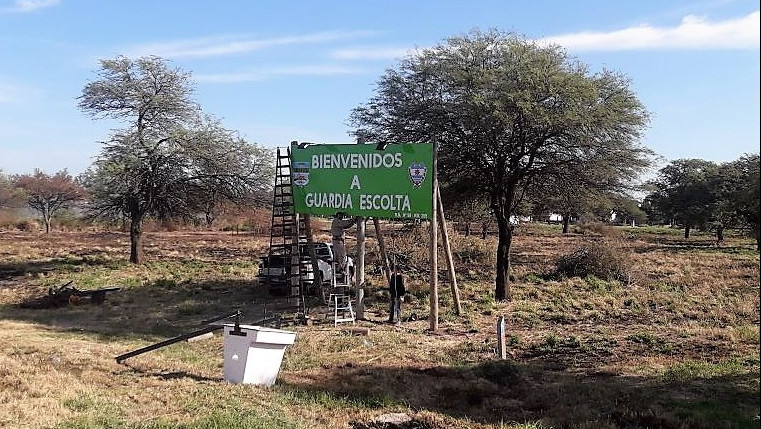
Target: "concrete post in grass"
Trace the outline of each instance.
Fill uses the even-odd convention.
[[[505,324],[505,316],[500,316],[497,322],[496,330],[498,347],[497,352],[499,358],[503,360],[506,359],[506,347]]]

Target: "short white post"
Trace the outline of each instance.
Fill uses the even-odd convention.
[[[498,320],[496,330],[497,336],[498,348],[497,352],[501,360],[506,360],[506,348],[505,325],[505,320],[504,316],[500,316]]]

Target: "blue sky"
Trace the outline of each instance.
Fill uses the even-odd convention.
[[[601,0],[510,1],[504,0],[301,0],[164,0],[160,1],[44,0],[0,0],[0,169],[6,174],[30,173],[37,167],[51,174],[66,167],[74,176],[88,168],[112,129],[123,127],[118,123],[91,119],[77,109],[77,99],[86,83],[96,78],[100,59],[157,55],[169,60],[170,65],[191,72],[196,85],[195,97],[205,112],[220,118],[226,128],[236,130],[249,141],[270,147],[285,146],[293,140],[327,143],[351,142],[347,120],[351,109],[367,101],[384,71],[413,49],[430,47],[474,29],[511,31],[529,38],[557,42],[593,70],[607,68],[624,73],[653,118],[642,142],[663,157],[664,162],[681,158],[699,158],[722,162],[759,150],[759,2],[744,0],[687,1],[665,0],[617,1]]]

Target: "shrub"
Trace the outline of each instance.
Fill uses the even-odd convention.
[[[31,220],[26,219],[16,222],[16,229],[23,231],[40,231],[42,228],[36,220]]]
[[[89,224],[89,221],[80,217],[74,212],[70,210],[60,210],[54,217],[52,229],[57,228],[61,230],[73,230],[86,228]]]
[[[19,221],[18,215],[12,212],[0,210],[0,229],[15,229]]]
[[[596,234],[608,238],[617,238],[621,236],[621,230],[615,226],[601,222],[597,221],[589,221],[587,222],[581,222],[578,226],[578,232],[586,235],[591,234]]]
[[[493,264],[495,253],[491,247],[489,242],[473,236],[466,236],[450,232],[450,244],[455,261],[460,264],[488,266]]]
[[[631,277],[631,269],[627,254],[618,249],[603,243],[590,243],[580,247],[571,253],[560,257],[556,263],[556,275],[570,277],[578,277],[585,278],[589,276],[594,276],[600,279],[609,280],[616,280],[628,282]]]

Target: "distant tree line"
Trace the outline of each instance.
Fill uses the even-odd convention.
[[[759,154],[747,154],[731,162],[717,163],[700,159],[682,159],[673,161],[659,171],[658,177],[647,184],[651,191],[644,200],[642,206],[647,213],[651,222],[684,227],[684,238],[689,238],[692,228],[714,231],[719,243],[723,241],[725,228],[745,229],[756,239],[757,246],[761,251],[761,216],[760,205],[761,195],[759,173]]]

